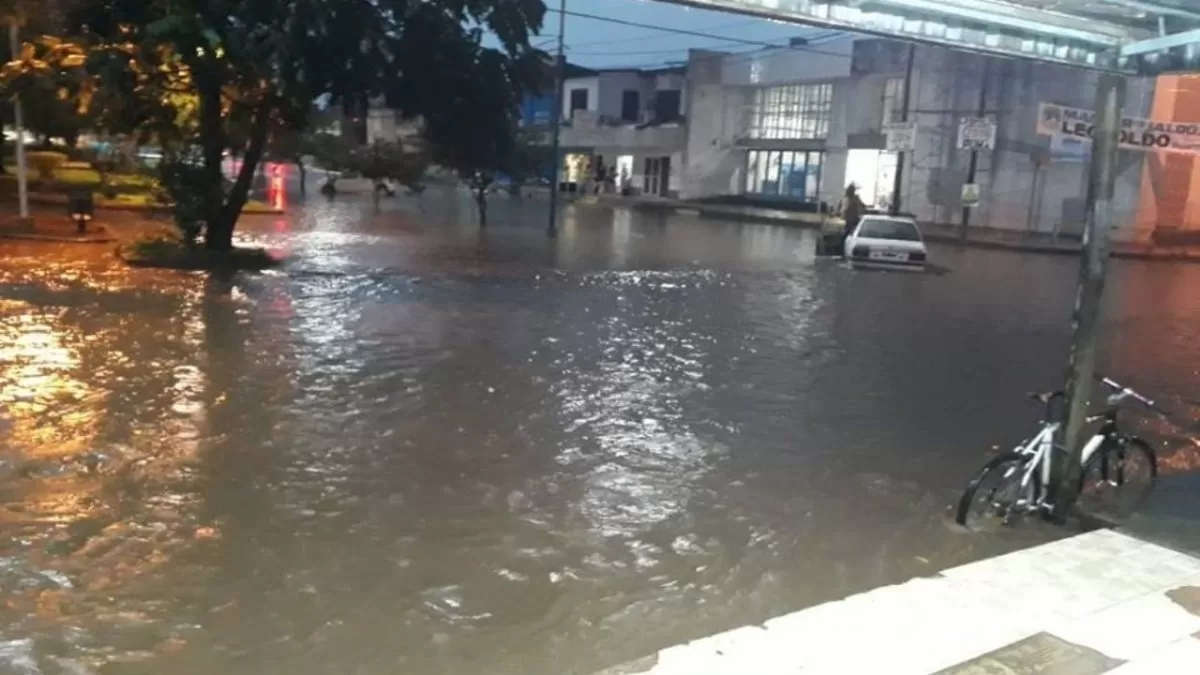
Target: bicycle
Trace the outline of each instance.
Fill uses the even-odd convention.
[[[1018,445],[1015,449],[992,458],[968,484],[957,505],[955,520],[959,525],[972,529],[980,529],[981,521],[990,515],[1004,525],[1011,525],[1015,516],[1051,512],[1055,506],[1050,499],[1051,470],[1055,452],[1065,453],[1066,449],[1054,440],[1062,424],[1053,415],[1053,403],[1064,398],[1064,391],[1029,394],[1045,406],[1039,430],[1033,438]],[[1152,400],[1106,377],[1097,376],[1098,380],[1114,391],[1107,397],[1105,411],[1087,418],[1088,423],[1101,422],[1101,426],[1089,439],[1082,450],[1081,461],[1083,469],[1079,484],[1080,494],[1090,501],[1107,491],[1120,491],[1130,484],[1128,462],[1144,460],[1151,488],[1157,476],[1157,458],[1146,440],[1120,431],[1118,420],[1119,407],[1126,400],[1133,399],[1159,414],[1165,414]],[[973,517],[972,507],[979,496],[983,498],[984,513]],[[1149,487],[1144,494],[1134,494],[1132,506],[1136,507],[1148,495]],[[990,478],[998,481],[994,487],[984,487]]]

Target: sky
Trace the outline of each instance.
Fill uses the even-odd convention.
[[[685,60],[688,48],[702,48],[732,51],[754,50],[755,46],[727,41],[660,31],[569,15],[573,12],[674,29],[714,34],[750,41],[759,41],[783,45],[791,38],[814,33],[813,29],[802,26],[776,23],[741,15],[702,10],[655,0],[566,0],[568,14],[565,35],[568,59],[571,63],[594,68],[623,67],[654,67]],[[535,45],[552,53],[556,47],[559,16],[555,11],[548,11],[541,35],[532,41]],[[557,10],[559,0],[546,0],[548,9]]]

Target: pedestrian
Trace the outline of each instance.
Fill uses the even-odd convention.
[[[844,221],[844,225],[842,233],[842,243],[854,231],[866,210],[866,206],[857,193],[857,186],[852,182],[847,187],[839,210]]]

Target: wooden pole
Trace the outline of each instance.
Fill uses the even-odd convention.
[[[554,238],[557,234],[557,218],[561,161],[560,150],[561,125],[565,71],[564,41],[566,14],[566,0],[560,0],[559,15],[559,26],[555,67],[555,92],[552,112],[552,172],[551,177],[547,236]]]
[[[1066,418],[1063,425],[1063,442],[1067,452],[1066,464],[1059,473],[1059,489],[1055,495],[1056,517],[1061,520],[1077,496],[1084,426],[1096,367],[1097,352],[1100,335],[1099,326],[1109,253],[1110,236],[1113,225],[1113,208],[1119,139],[1125,93],[1125,79],[1116,74],[1101,74],[1098,84],[1095,119],[1086,203],[1086,218],[1072,327],[1073,331],[1066,374]]]
[[[909,47],[905,75],[902,88],[902,97],[901,122],[907,122],[910,105],[912,77],[916,45],[910,43]],[[894,181],[890,211],[891,215],[898,215],[901,210],[901,193],[902,189],[904,164],[906,153],[900,150],[897,154],[897,160],[894,175]]]

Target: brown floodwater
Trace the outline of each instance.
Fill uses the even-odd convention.
[[[519,675],[589,673],[687,639],[1059,536],[1046,526],[1024,525],[993,539],[964,535],[946,524],[945,509],[991,447],[1021,439],[1039,413],[1021,394],[1060,382],[1076,268],[1071,258],[935,247],[944,274],[858,273],[814,257],[812,232],[593,207],[570,207],[556,241],[542,236],[544,204],[496,198],[491,229],[479,233],[460,201],[431,193],[376,212],[362,202],[312,203],[285,217],[246,221],[243,235],[291,257],[279,271],[229,276],[122,268],[105,247],[0,243],[0,671],[27,673],[422,673]],[[1104,368],[1189,415],[1200,393],[1200,266],[1117,262],[1110,288]],[[1162,425],[1146,427],[1174,472],[1198,465]]]

